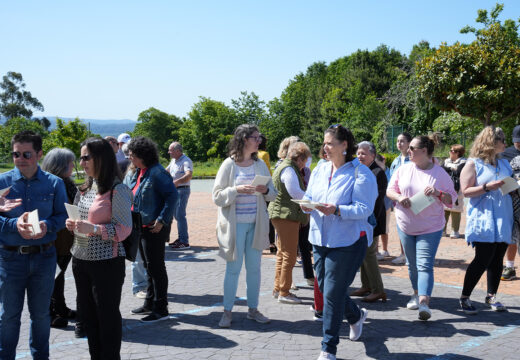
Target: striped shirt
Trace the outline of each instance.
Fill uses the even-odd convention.
[[[254,223],[256,218],[257,198],[256,194],[238,194],[235,202],[236,208],[236,213],[237,223]],[[243,167],[236,165],[235,186],[244,185],[250,185],[253,181],[255,174],[254,165]]]

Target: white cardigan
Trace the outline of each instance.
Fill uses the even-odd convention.
[[[220,167],[216,177],[212,193],[213,202],[218,206],[218,216],[216,229],[219,246],[219,255],[227,261],[233,261],[237,258],[236,249],[236,217],[235,202],[237,194],[235,183],[235,161],[231,158],[227,158]],[[271,180],[268,185],[268,193],[265,195],[257,195],[257,207],[255,225],[256,223],[253,244],[253,248],[263,251],[269,246],[269,218],[266,205],[266,201],[272,201],[277,197],[277,193]],[[270,176],[269,170],[263,161],[259,160],[254,162],[255,175],[259,175]]]

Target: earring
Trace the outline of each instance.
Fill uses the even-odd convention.
[[[345,155],[348,153],[345,151],[344,150],[342,154]]]

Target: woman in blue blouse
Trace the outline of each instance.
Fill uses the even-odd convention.
[[[376,179],[370,169],[353,157],[356,151],[355,141],[351,131],[338,124],[326,130],[324,136],[324,150],[328,160],[313,171],[304,199],[325,204],[314,209],[302,208],[311,214],[309,240],[313,247],[315,269],[320,289],[324,296],[322,350],[319,359],[334,359],[339,341],[339,332],[343,319],[346,318],[350,325],[350,340],[357,340],[361,334],[363,323],[367,316],[367,310],[359,308],[349,297],[347,291],[364,259],[367,248],[372,242],[372,227],[367,220],[373,210],[378,191]]]
[[[475,256],[466,271],[460,303],[461,309],[467,314],[474,314],[478,312],[469,299],[471,293],[485,271],[487,271],[487,295],[484,303],[494,311],[505,311],[506,307],[496,300],[496,295],[501,278],[503,260],[508,244],[512,243],[511,239],[513,223],[513,213],[512,200],[509,194],[503,195],[499,189],[504,183],[503,179],[512,175],[512,169],[508,161],[504,159],[498,159],[498,155],[505,150],[505,137],[503,131],[499,128],[486,127],[476,138],[473,144],[469,158],[461,173],[460,179],[462,194],[470,199],[467,208],[467,213],[465,234],[467,242],[475,248]]]

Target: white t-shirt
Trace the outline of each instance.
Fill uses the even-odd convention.
[[[173,158],[167,168],[174,181],[178,179],[182,177],[189,171],[193,173],[193,164],[191,159],[184,154],[180,158],[176,160]],[[178,185],[181,186],[190,186],[190,181]]]

